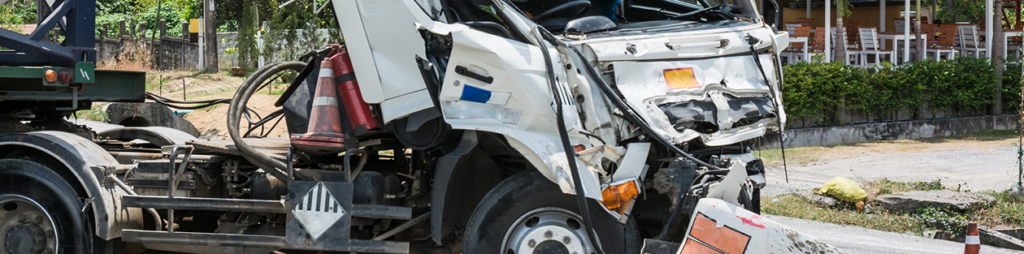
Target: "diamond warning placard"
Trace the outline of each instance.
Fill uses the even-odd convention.
[[[317,239],[342,218],[347,212],[330,191],[320,182],[315,185],[300,198],[296,203],[292,211],[295,218],[310,235],[315,240]]]

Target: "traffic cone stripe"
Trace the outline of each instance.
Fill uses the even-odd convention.
[[[968,235],[970,236],[966,236],[965,243],[965,244],[972,245],[980,245],[980,237],[975,235]]]
[[[322,68],[319,73],[319,78],[334,78],[333,70],[330,68]]]
[[[327,60],[321,62],[321,67],[315,93],[313,97],[313,106],[310,111],[307,133],[303,134],[291,134],[291,144],[302,151],[317,154],[323,154],[336,153],[342,151],[346,148],[345,141],[346,136],[343,132],[340,117],[341,116],[337,98],[338,94],[334,83],[332,65],[331,61]]]
[[[336,98],[332,97],[316,97],[313,101],[313,106],[337,106],[338,104]]]
[[[976,223],[970,222],[972,223],[968,223],[967,230],[965,238],[965,247],[964,254],[978,254],[980,249],[980,240],[978,231],[978,227]]]

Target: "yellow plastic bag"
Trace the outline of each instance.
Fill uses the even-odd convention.
[[[859,201],[863,201],[867,196],[866,192],[855,182],[849,179],[842,177],[836,177],[823,184],[819,191],[826,194],[850,203],[855,203]]]

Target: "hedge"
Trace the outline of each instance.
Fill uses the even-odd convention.
[[[960,57],[941,61],[928,60],[899,65],[886,62],[873,68],[858,68],[838,63],[805,62],[788,65],[784,69],[783,104],[792,126],[822,125],[827,126],[843,124],[839,110],[860,114],[870,121],[890,121],[899,120],[900,112],[917,116],[919,112],[934,117],[940,113],[953,117],[975,116],[985,114],[992,103],[995,103],[993,89],[995,84],[994,67],[987,58]],[[1013,112],[1019,109],[1021,88],[1021,61],[1008,62],[1002,85],[1004,112]]]

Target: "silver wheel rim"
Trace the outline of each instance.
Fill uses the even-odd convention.
[[[570,254],[586,254],[594,252],[593,246],[588,246],[590,242],[583,225],[583,221],[577,213],[565,209],[553,207],[545,207],[532,210],[519,217],[512,225],[506,233],[502,242],[501,253],[508,254],[532,254],[540,247],[554,245],[561,250],[562,246]]]
[[[56,246],[59,246],[59,241],[57,229],[55,222],[49,213],[37,202],[25,196],[16,194],[4,194],[0,196],[0,240],[3,244],[0,247],[0,253],[9,253],[10,246],[8,240],[10,236],[9,233],[18,230],[28,230],[37,234],[36,237],[45,237],[45,243],[41,250],[35,253],[50,254],[55,253]]]

